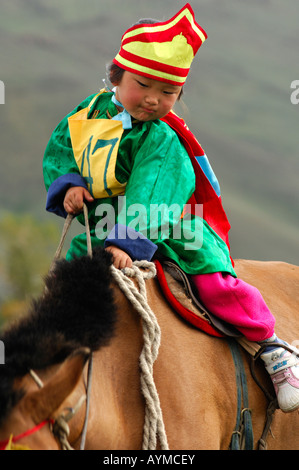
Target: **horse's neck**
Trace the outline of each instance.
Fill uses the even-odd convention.
[[[103,449],[115,448],[124,449],[128,446],[132,448],[140,448],[142,440],[142,434],[144,418],[144,403],[140,388],[139,356],[143,345],[141,320],[138,314],[132,309],[131,305],[121,292],[115,286],[115,303],[117,307],[118,318],[115,333],[109,344],[94,353],[92,384],[91,408],[89,418],[87,446],[91,446],[94,441],[98,447],[100,441]]]

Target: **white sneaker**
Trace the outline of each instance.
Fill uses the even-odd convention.
[[[299,408],[299,364],[298,349],[293,353],[281,347],[267,353],[261,354],[261,359],[264,361],[267,371],[270,375],[277,396],[278,404],[281,410],[285,412],[290,412]]]

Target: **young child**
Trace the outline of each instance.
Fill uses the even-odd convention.
[[[182,120],[171,111],[180,96],[193,59],[207,35],[195,20],[192,8],[188,4],[169,20],[164,22],[144,20],[129,28],[122,37],[121,48],[110,66],[109,77],[114,87],[112,91],[105,91],[87,98],[56,127],[47,146],[44,159],[44,180],[48,192],[47,209],[63,217],[68,213],[78,215],[78,219],[84,224],[81,213],[84,201],[88,204],[92,246],[102,246],[113,255],[114,264],[118,269],[131,265],[133,260],[152,259],[156,252],[175,261],[193,280],[198,290],[198,296],[209,311],[233,325],[250,341],[279,343],[277,347],[268,347],[261,356],[272,379],[281,409],[286,412],[299,408],[299,358],[281,347],[274,331],[275,321],[259,291],[236,277],[229,252],[228,233],[230,226],[222,207],[218,182],[201,147]],[[86,254],[86,239],[84,233],[73,238],[67,259]]]

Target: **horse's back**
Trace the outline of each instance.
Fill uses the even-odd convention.
[[[289,342],[298,348],[299,342],[299,266],[277,261],[273,262],[256,261],[248,260],[237,260],[235,268],[237,275],[245,281],[253,285],[259,289],[269,307],[276,319],[275,332],[280,338]],[[268,437],[267,443],[270,449],[294,450],[298,450],[299,446],[299,411],[286,414],[277,409],[271,428],[271,432]]]
[[[172,448],[205,449],[227,449],[235,424],[237,408],[235,370],[230,350],[224,339],[212,337],[189,325],[173,312],[166,303],[161,293],[153,281],[149,281],[148,296],[149,302],[158,319],[162,332],[160,353],[155,366],[155,378],[160,396],[166,426]],[[297,311],[298,307],[299,268],[285,263],[236,260],[235,267],[238,277],[258,288],[261,292],[277,320],[278,335],[291,342],[295,340],[298,329]],[[298,447],[298,413],[292,413],[287,415],[277,410],[272,428],[276,439],[269,435],[268,440],[269,447],[281,449],[293,449]],[[249,367],[250,357],[243,351],[243,357],[248,382],[249,406],[252,410],[255,446],[263,431],[266,416],[267,398],[252,378]],[[258,364],[259,374],[269,388],[270,381],[262,365]]]
[[[299,341],[299,267],[294,265],[283,262],[270,262],[247,260],[235,260],[235,269],[238,276],[245,281],[259,289],[276,320],[275,330],[277,335],[288,342]]]

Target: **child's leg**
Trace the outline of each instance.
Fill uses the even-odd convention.
[[[212,274],[193,275],[192,279],[198,291],[199,298],[206,308],[217,317],[233,325],[250,341],[261,341],[271,337],[274,333],[274,328],[275,320],[259,291],[254,287],[237,278],[225,273],[210,273]]]
[[[273,382],[280,408],[284,411],[293,411],[299,407],[299,367],[298,350],[292,354],[278,344],[283,343],[288,346],[285,342],[279,340],[274,333],[275,320],[258,289],[225,273],[214,273],[191,276],[198,291],[199,299],[211,313],[236,327],[247,339],[264,345],[268,342],[277,342],[278,346],[271,346],[267,347],[261,357]]]

